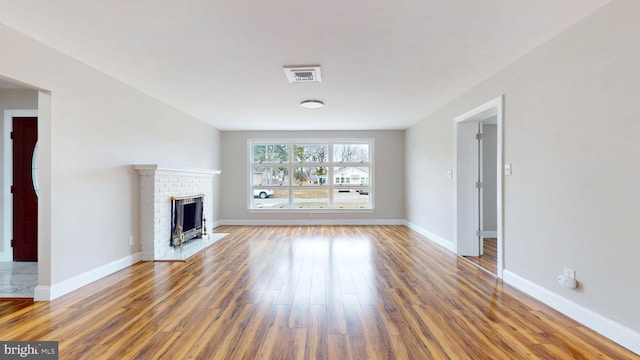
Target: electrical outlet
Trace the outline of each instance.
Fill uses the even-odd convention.
[[[128,239],[128,243],[130,247],[131,246],[135,244],[135,240],[134,235],[129,235]]]
[[[577,286],[577,281],[573,278],[563,275],[559,275],[558,277],[558,281],[561,286],[575,289]]]

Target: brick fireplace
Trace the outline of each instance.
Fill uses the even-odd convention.
[[[172,227],[171,222],[172,198],[180,197],[203,196],[203,215],[206,220],[207,232],[211,231],[213,226],[214,186],[215,176],[220,174],[220,170],[190,169],[163,167],[156,164],[150,165],[134,165],[140,176],[140,227],[142,260],[147,261],[180,260],[194,251],[187,251],[189,246],[196,248],[201,248],[208,243],[210,238],[205,237],[199,241],[192,241],[185,248],[187,254],[183,254],[180,250],[170,245]]]

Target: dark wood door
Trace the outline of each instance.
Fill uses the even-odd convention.
[[[14,261],[37,261],[37,250],[38,200],[33,181],[33,157],[37,139],[37,117],[14,117],[12,137],[13,143],[13,253]]]

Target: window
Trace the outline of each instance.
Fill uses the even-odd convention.
[[[373,140],[354,140],[327,141],[319,140],[289,141],[251,140],[249,144],[249,188],[251,209],[373,209],[371,181],[373,171],[371,162],[373,151]]]

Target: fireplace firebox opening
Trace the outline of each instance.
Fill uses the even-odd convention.
[[[171,197],[171,233],[170,246],[183,248],[181,246],[191,240],[201,238],[203,233],[203,203],[204,195],[195,195],[186,197]]]

